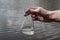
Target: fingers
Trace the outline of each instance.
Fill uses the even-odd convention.
[[[47,18],[48,12],[48,11],[43,8],[39,7],[35,7],[27,9],[27,11],[26,11],[24,16],[27,16],[31,14],[31,16],[34,21],[38,20],[39,21],[43,21]]]
[[[38,20],[40,21],[44,21],[44,18],[42,16],[38,16]]]
[[[30,14],[35,14],[39,12],[39,8],[35,7],[31,8],[26,10],[28,11],[26,11],[24,16],[28,16]]]
[[[25,12],[24,16],[28,16],[30,13],[30,9],[29,9]]]
[[[46,12],[49,12],[45,9],[41,7],[34,7],[27,9],[27,11],[25,12],[25,16],[28,16],[30,14],[34,14],[39,13],[41,15],[47,15],[48,13]]]
[[[37,16],[35,15],[31,15],[33,21],[37,20]]]
[[[44,21],[44,18],[43,17],[38,15],[39,16],[35,15],[31,15],[33,21],[37,21],[35,20],[40,21]]]
[[[31,15],[32,18],[35,18],[37,16],[35,15]]]

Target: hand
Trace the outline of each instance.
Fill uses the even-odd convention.
[[[49,11],[41,7],[34,7],[27,9],[27,11],[26,11],[24,16],[27,16],[31,14],[32,19],[35,21],[37,20],[38,21],[42,21],[49,22],[56,21],[60,21],[60,11]],[[57,15],[57,13],[58,13],[58,14]]]

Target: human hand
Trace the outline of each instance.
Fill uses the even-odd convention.
[[[32,19],[35,21],[37,20],[38,21],[50,22],[55,21],[60,21],[60,11],[49,11],[41,7],[33,7],[28,9],[26,10],[28,11],[26,11],[24,16],[27,16],[31,14]],[[58,16],[57,14],[58,12]]]

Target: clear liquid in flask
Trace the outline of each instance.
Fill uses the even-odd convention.
[[[26,17],[22,25],[22,33],[26,35],[34,35],[34,24],[32,20],[33,19],[28,20],[28,17]]]

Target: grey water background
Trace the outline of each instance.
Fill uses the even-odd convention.
[[[25,10],[26,12],[26,9],[31,7],[38,6],[44,7],[45,9],[52,10],[60,9],[60,5],[58,4],[60,4],[60,0],[53,0],[55,1],[49,0],[0,0],[0,40],[59,40],[60,36],[60,23],[58,22],[52,22],[50,23],[46,22],[48,23],[42,22],[37,22],[39,21],[34,22],[35,34],[31,36],[28,36],[21,33],[21,25],[24,19],[24,15],[23,17]]]

